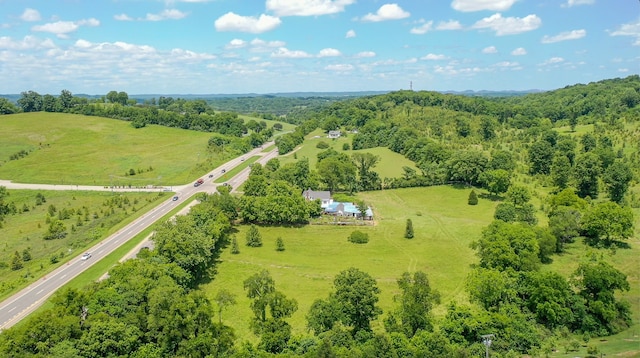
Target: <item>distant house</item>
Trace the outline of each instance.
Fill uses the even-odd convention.
[[[328,138],[333,139],[335,139],[340,138],[341,134],[342,133],[338,130],[333,130],[328,132]]]
[[[358,208],[354,203],[348,202],[333,202],[325,208],[325,214],[337,216],[348,216],[352,217],[361,218],[362,214]],[[370,207],[368,206],[363,219],[368,220],[373,220],[373,213]]]
[[[328,191],[314,191],[310,189],[306,189],[302,194],[305,199],[310,201],[318,199],[321,201],[321,208],[326,209],[329,205],[333,203],[333,199],[331,197],[331,193]]]

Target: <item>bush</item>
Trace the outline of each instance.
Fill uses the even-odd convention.
[[[343,150],[345,151],[350,150],[350,146],[349,143],[344,143],[342,147]]]
[[[353,243],[362,244],[368,243],[369,239],[368,234],[364,233],[360,231],[356,230],[351,233],[349,237],[349,241]]]
[[[410,239],[414,237],[414,232],[411,219],[407,219],[406,224],[405,233],[404,237],[408,239]]]
[[[233,237],[232,240],[231,250],[231,254],[238,254],[240,253],[239,246],[235,237]]]
[[[246,245],[252,247],[258,247],[262,246],[262,240],[261,235],[255,225],[251,225],[246,235]]]
[[[282,238],[280,237],[279,236],[276,240],[276,251],[285,251],[284,243]]]
[[[472,190],[469,195],[468,200],[468,205],[476,205],[478,204],[478,200],[477,195],[474,190]]]
[[[323,141],[320,141],[316,146],[316,148],[321,149],[325,149],[329,148],[329,144]]]

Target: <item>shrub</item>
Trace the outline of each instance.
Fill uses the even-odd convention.
[[[276,251],[285,251],[284,243],[281,237],[278,237],[276,240]]]
[[[369,239],[368,234],[362,232],[357,230],[356,230],[351,233],[349,237],[349,241],[353,243],[362,244],[368,243]]]
[[[405,233],[404,237],[408,239],[410,239],[414,237],[414,232],[411,219],[407,219],[406,224]]]
[[[478,204],[478,200],[477,195],[474,190],[472,190],[469,195],[468,200],[468,205],[476,205]]]
[[[349,143],[344,143],[342,147],[343,150],[345,151],[350,150],[350,146]]]
[[[240,253],[239,246],[235,237],[232,238],[231,253],[234,254],[238,254]]]
[[[325,149],[329,148],[329,144],[323,141],[320,141],[316,146],[316,148],[321,149]]]
[[[262,239],[260,234],[256,226],[255,225],[251,225],[246,235],[246,245],[252,247],[258,247],[262,246]]]

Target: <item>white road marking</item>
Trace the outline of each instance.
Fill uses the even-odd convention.
[[[16,307],[15,306],[8,311],[8,312],[12,312]]]

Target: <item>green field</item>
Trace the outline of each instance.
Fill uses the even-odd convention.
[[[351,148],[351,144],[354,134],[350,133],[337,139],[329,139],[322,130],[318,129],[309,134],[302,145],[295,150],[295,156],[299,159],[307,156],[311,168],[315,168],[317,161],[317,154],[325,150],[317,148],[316,145],[322,141],[326,143],[336,151],[350,155],[355,152],[368,152],[379,156],[380,160],[373,170],[378,173],[381,179],[400,177],[403,172],[402,167],[405,166],[416,169],[415,163],[398,153],[396,153],[385,147],[379,147],[360,150],[343,150],[343,146],[346,142]],[[288,153],[287,155],[279,157],[281,163],[295,162],[294,153]]]
[[[282,132],[287,132],[292,131],[297,127],[293,124],[277,121],[264,119],[256,117],[245,115],[238,115],[238,117],[242,119],[245,123],[251,120],[256,120],[254,121],[259,122],[263,121],[267,124],[267,128],[271,128],[274,124],[279,123],[283,126],[281,133]],[[274,131],[274,135],[276,135],[281,132],[277,131]]]
[[[70,114],[38,112],[7,115],[0,117],[0,178],[25,183],[104,185],[175,185],[187,183],[223,162],[226,158],[213,157],[207,153],[207,142],[212,134],[152,125],[137,130],[126,121]],[[11,156],[22,151],[29,154],[17,160],[9,160]],[[136,175],[128,176],[130,169],[135,171]]]
[[[478,206],[467,206],[468,190],[448,187],[430,187],[361,193],[360,197],[372,205],[376,219],[375,227],[357,227],[371,236],[368,244],[360,245],[349,243],[346,237],[356,228],[343,226],[313,225],[296,228],[262,227],[263,248],[252,248],[244,246],[246,227],[240,227],[236,236],[240,246],[240,254],[232,255],[227,248],[223,254],[214,280],[203,288],[212,299],[220,288],[226,288],[236,294],[238,303],[223,314],[223,319],[236,330],[239,337],[247,338],[252,337],[249,327],[251,312],[242,285],[243,280],[261,269],[268,269],[276,282],[276,288],[298,301],[299,308],[290,321],[296,333],[304,333],[306,323],[305,316],[314,300],[320,298],[326,298],[332,287],[332,280],[339,272],[352,266],[361,269],[375,277],[381,290],[380,305],[386,312],[393,307],[392,297],[398,291],[396,281],[403,272],[421,270],[428,274],[433,287],[439,290],[445,303],[455,299],[460,302],[467,301],[464,280],[470,269],[469,265],[476,261],[474,253],[469,247],[469,243],[479,236],[482,228],[491,221],[495,202],[481,200]],[[416,237],[411,240],[402,238],[407,217],[412,219]],[[286,250],[282,252],[275,251],[275,241],[278,236],[283,238]],[[444,304],[435,309],[439,315],[444,312]],[[382,321],[378,320],[374,326],[380,330]]]
[[[80,254],[88,247],[98,242],[144,213],[168,197],[169,193],[122,193],[114,194],[110,192],[11,190],[9,196],[5,199],[5,203],[14,203],[20,213],[6,216],[0,230],[2,245],[0,252],[0,300],[62,264],[72,257]],[[67,236],[61,239],[44,240],[43,236],[48,229],[47,217],[51,206],[57,208],[52,217],[59,218],[60,212],[65,211],[71,213],[68,218],[61,219],[66,228]],[[24,250],[28,250],[31,256],[31,261],[25,261],[22,269],[12,270],[11,265],[14,254],[17,250],[21,255]],[[37,193],[42,193],[47,201],[41,205],[36,205],[35,197]],[[58,262],[51,262],[54,255]]]

